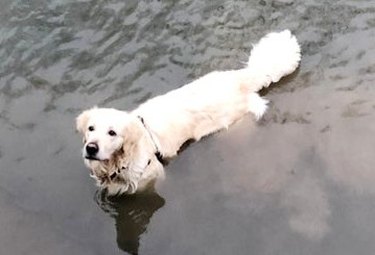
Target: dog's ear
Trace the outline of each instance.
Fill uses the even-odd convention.
[[[87,128],[87,124],[91,114],[92,110],[96,108],[95,106],[94,108],[87,110],[83,111],[76,119],[76,128],[80,133],[84,134],[84,133]]]

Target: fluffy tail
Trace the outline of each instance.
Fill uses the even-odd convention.
[[[247,66],[244,70],[249,75],[251,75],[251,79],[247,80],[251,83],[249,89],[254,92],[258,91],[264,87],[268,87],[273,82],[279,81],[282,77],[291,73],[298,67],[301,58],[300,47],[295,36],[288,30],[283,30],[285,31],[269,33],[258,42],[253,48],[248,61]]]

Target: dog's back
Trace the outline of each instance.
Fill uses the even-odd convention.
[[[255,93],[264,87],[268,87],[273,82],[277,82],[280,78],[293,72],[298,66],[300,59],[300,48],[295,37],[288,30],[278,33],[271,33],[262,38],[259,43],[255,45],[251,53],[246,67],[240,70],[220,71],[214,71],[180,88],[163,95],[154,98],[141,105],[135,112],[144,117],[159,139],[164,155],[169,157],[174,156],[182,144],[189,139],[198,140],[202,137],[229,126],[248,112],[254,113],[257,119],[261,117],[267,108],[267,101]]]

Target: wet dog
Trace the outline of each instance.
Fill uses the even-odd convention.
[[[257,92],[261,89],[280,80],[280,78],[293,72],[298,67],[301,56],[298,42],[288,29],[278,33],[271,33],[262,38],[253,48],[246,66],[242,69],[225,71],[214,71],[180,88],[163,95],[150,99],[131,112],[122,111],[111,108],[92,108],[81,113],[76,120],[77,130],[84,135],[83,155],[85,163],[91,170],[91,176],[96,179],[99,187],[107,189],[109,194],[132,193],[142,190],[164,175],[163,163],[166,159],[174,157],[185,142],[192,139],[196,141],[207,135],[229,126],[249,112],[253,114],[257,120],[265,113],[268,101],[260,97]]]

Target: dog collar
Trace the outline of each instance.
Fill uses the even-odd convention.
[[[137,116],[140,121],[147,132],[155,148],[155,156],[159,162],[163,165],[167,164],[166,163],[165,159],[164,159],[162,154],[159,149],[157,143],[155,141],[154,136],[153,136],[151,131],[146,124],[143,117],[139,116]]]

